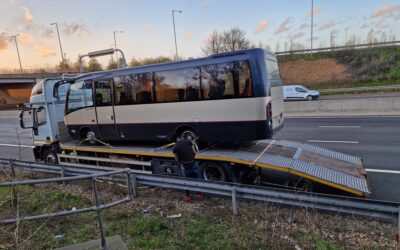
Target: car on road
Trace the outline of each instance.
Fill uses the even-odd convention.
[[[301,85],[290,85],[288,86],[284,86],[284,99],[285,101],[292,100],[304,100],[311,101],[319,98],[320,93],[318,91],[310,90],[305,87]]]

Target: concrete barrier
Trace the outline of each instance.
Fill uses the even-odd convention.
[[[285,102],[285,115],[288,116],[353,116],[372,115],[370,116],[400,115],[400,97],[386,97],[384,98],[369,98],[345,99],[327,100],[305,101],[297,101]]]

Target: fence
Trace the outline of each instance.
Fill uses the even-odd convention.
[[[370,43],[364,44],[349,45],[343,46],[327,47],[311,49],[293,50],[277,52],[274,53],[277,55],[284,55],[299,54],[304,53],[321,52],[325,52],[341,50],[354,49],[365,48],[374,47],[391,46],[400,45],[400,41],[391,41],[389,42]]]
[[[162,188],[169,188],[179,190],[188,190],[232,198],[232,207],[234,216],[238,213],[237,199],[243,199],[268,202],[290,206],[294,206],[337,213],[354,215],[395,222],[398,222],[398,231],[400,235],[400,203],[363,199],[350,197],[321,194],[266,187],[244,185],[232,183],[226,183],[214,182],[176,177],[164,176],[160,176],[133,172],[133,170],[120,170],[131,174],[131,180],[137,185],[144,185]],[[105,171],[107,170],[79,167],[80,168],[55,165],[50,165],[20,161],[12,161],[4,159],[0,159],[0,167],[13,169],[17,167],[23,170],[46,173],[59,174],[63,176],[70,175],[78,175],[98,174],[99,171]],[[119,178],[111,180],[118,182],[123,182],[123,179]]]
[[[97,212],[97,216],[101,240],[101,245],[103,249],[108,249],[103,226],[103,219],[101,215],[101,211],[121,204],[129,202],[133,199],[135,188],[131,185],[135,185],[130,169],[123,169],[121,170],[89,174],[84,174],[71,177],[52,178],[7,182],[0,183],[0,188],[21,186],[22,185],[33,185],[49,183],[57,183],[62,182],[65,186],[65,182],[91,179],[93,192],[95,201],[95,206],[70,210],[44,214],[22,217],[0,221],[1,224],[16,224],[25,221],[29,221],[63,216],[74,215],[87,212]],[[99,194],[97,186],[97,179],[102,178],[111,177],[120,174],[126,175],[127,191],[127,195],[125,198],[106,204],[100,204],[99,198]],[[10,173],[12,177],[15,177],[14,161],[9,162]],[[64,174],[61,170],[61,173],[64,177]]]

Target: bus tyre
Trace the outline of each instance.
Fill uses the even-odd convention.
[[[98,142],[96,140],[96,136],[95,132],[89,129],[89,131],[88,129],[85,135],[85,138],[84,139],[90,143],[88,144],[94,145]]]
[[[213,162],[204,162],[201,164],[201,168],[202,178],[209,181],[218,181],[223,182],[227,181],[227,177],[224,169],[223,166],[217,163]]]
[[[306,99],[308,101],[312,101],[313,99],[313,97],[311,96],[307,96]]]
[[[180,131],[177,138],[181,139],[179,140],[185,139],[196,140],[198,137],[195,132],[191,129],[184,129]]]
[[[43,150],[43,159],[44,163],[49,164],[56,164],[58,163],[56,154],[55,153],[52,147],[48,147]]]

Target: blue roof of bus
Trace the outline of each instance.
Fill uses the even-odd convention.
[[[211,59],[215,59],[229,56],[242,55],[247,54],[253,52],[258,52],[267,53],[275,56],[275,54],[271,51],[259,48],[254,48],[250,49],[240,50],[230,52],[226,52],[215,54],[205,57],[199,58],[180,61],[154,64],[143,65],[135,67],[130,67],[121,69],[117,69],[85,73],[74,78],[71,80],[80,80],[96,78],[104,77],[117,72],[123,72],[127,70],[138,69],[143,69],[152,68],[157,66],[178,65],[186,64],[189,62],[195,62],[207,60]]]

